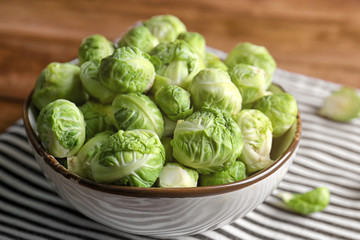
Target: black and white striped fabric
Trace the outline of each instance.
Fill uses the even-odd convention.
[[[360,239],[360,118],[350,123],[337,123],[323,118],[317,115],[317,111],[323,102],[324,98],[339,87],[339,85],[277,69],[273,82],[280,84],[287,91],[294,95],[298,102],[303,124],[302,140],[295,160],[289,171],[275,192],[262,204],[246,216],[220,229],[193,236],[181,237],[177,239],[247,239],[318,239]],[[147,237],[136,236],[114,230],[90,220],[70,207],[66,202],[59,198],[54,189],[45,179],[32,155],[30,147],[27,142],[22,121],[20,120],[0,136],[0,239],[112,239],[155,239]],[[325,211],[306,216],[299,215],[288,210],[282,203],[277,193],[281,191],[294,192],[304,192],[319,186],[327,186],[331,192],[331,202]]]

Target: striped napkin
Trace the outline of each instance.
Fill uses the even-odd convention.
[[[298,102],[302,120],[303,132],[299,149],[293,164],[276,191],[252,212],[231,224],[219,229],[192,236],[180,237],[175,239],[212,239],[216,240],[227,239],[273,239],[277,240],[286,239],[360,239],[360,118],[350,123],[337,123],[318,116],[317,112],[323,101],[331,92],[339,88],[339,85],[277,69],[274,78],[274,82],[281,85],[287,91],[294,95]],[[156,239],[149,237],[132,235],[108,228],[87,218],[69,206],[66,202],[59,198],[54,189],[45,179],[38,165],[34,159],[26,138],[23,124],[21,119],[0,136],[0,239],[102,239]],[[332,194],[330,204],[325,211],[304,216],[291,212],[281,201],[277,194],[282,191],[291,192],[305,192],[319,186],[325,186],[329,188]]]

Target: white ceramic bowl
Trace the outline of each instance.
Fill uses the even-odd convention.
[[[283,178],[292,162],[298,148],[301,131],[301,122],[299,114],[296,123],[284,136],[273,142],[272,159],[277,159],[273,165],[266,169],[241,181],[223,185],[205,187],[168,189],[160,188],[147,188],[116,186],[96,183],[82,178],[70,172],[47,152],[37,137],[36,130],[36,123],[29,95],[24,107],[23,116],[27,137],[33,149],[34,155],[45,175],[55,187],[59,195],[81,213],[96,221],[108,226],[122,231],[141,235],[165,237],[196,234],[221,227],[247,214],[264,201],[275,189]]]

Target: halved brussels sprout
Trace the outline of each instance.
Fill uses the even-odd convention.
[[[110,90],[116,93],[145,92],[150,89],[153,83],[155,76],[155,70],[153,64],[149,61],[150,57],[137,48],[127,47],[123,47],[116,49],[112,55],[102,59],[99,72],[100,80],[102,84]]]
[[[206,68],[216,68],[221,69],[225,71],[228,71],[228,67],[225,64],[219,57],[212,53],[206,52],[205,59],[205,64]]]
[[[199,33],[195,32],[183,32],[185,33],[181,33],[178,37],[178,39],[186,41],[189,45],[193,47],[193,49],[197,51],[199,53],[200,57],[204,58],[206,53],[206,41],[204,37]]]
[[[103,85],[100,81],[99,76],[99,72],[101,61],[99,60],[94,60],[92,61],[88,61],[82,64],[80,68],[80,78],[84,88],[89,94],[92,97],[104,104],[109,103],[111,103],[114,98],[115,98],[116,94],[111,91]]]
[[[242,103],[244,107],[254,102],[264,96],[270,94],[269,92],[266,92],[266,85],[265,72],[261,69],[250,65],[244,64],[236,64],[229,72],[232,81],[236,86],[241,94],[242,98]]]
[[[177,85],[185,89],[186,89],[193,78],[200,70],[204,68],[204,64],[203,61],[199,55],[189,44],[182,40],[177,40],[173,42],[161,43],[154,48],[150,53],[152,57],[152,61],[155,66],[157,75],[153,86],[152,91],[154,93],[160,88],[165,85]]]
[[[91,161],[91,168],[95,182],[108,183],[119,185],[145,187],[151,187],[160,175],[165,159],[165,153],[164,148],[158,136],[154,131],[140,129],[138,130],[132,130],[124,131],[120,130],[116,133],[110,136],[106,142],[102,144],[99,151]]]
[[[114,46],[112,42],[108,40],[103,36],[98,34],[94,34],[96,35],[89,36],[84,39],[83,40],[78,51],[78,57],[80,64],[80,65],[87,61],[92,60],[100,60],[110,55],[114,52]]]
[[[246,164],[247,172],[252,173],[261,170],[271,165],[274,162],[270,159],[270,155],[272,144],[272,126],[270,121],[268,117],[260,111],[255,109],[244,109],[237,114],[233,115],[233,118],[240,128],[243,138],[244,146],[239,159]]]
[[[158,182],[159,187],[164,188],[173,188],[192,187],[196,187],[199,176],[198,172],[196,170],[185,167],[182,165],[178,163],[168,163],[164,165],[164,166],[159,177]]]
[[[193,109],[191,105],[190,93],[182,88],[178,86],[174,85],[167,85],[162,87],[156,92],[154,97],[156,103],[163,112],[170,120],[175,121],[179,119],[184,119],[189,116],[193,113]]]
[[[343,122],[348,122],[360,116],[360,97],[355,89],[350,87],[341,87],[340,89],[334,92],[329,96],[325,100],[319,111],[320,115],[336,121]]]
[[[238,157],[239,157],[243,147],[242,135],[239,127],[229,114],[223,113],[218,108],[204,108],[192,114],[191,116],[184,120],[179,120],[175,129],[173,140],[170,142],[173,147],[173,157],[179,162],[184,165],[195,169],[202,174],[209,174],[213,172],[222,171],[230,167]]]
[[[298,112],[298,108],[297,103],[295,99],[291,94],[283,92],[284,93],[277,93],[267,96],[265,96],[255,103],[253,106],[254,109],[257,109],[264,113],[270,120],[272,124],[273,132],[273,137],[276,138],[282,136],[286,131],[290,129],[292,125],[296,122]]]
[[[75,104],[65,99],[59,99],[50,103],[41,110],[37,119],[37,129],[40,140],[51,155],[61,158],[66,157],[70,157],[76,155],[84,143],[86,130],[85,129],[85,123],[83,115]]]
[[[242,97],[239,91],[230,78],[229,74],[225,71],[220,69],[211,68],[209,69],[203,69],[195,76],[188,89],[191,95],[192,102],[196,109],[200,109],[202,107],[216,107],[232,115],[240,111],[242,106]]]
[[[106,142],[113,132],[109,131],[105,131],[97,134],[86,142],[75,156],[69,157],[67,159],[67,166],[68,170],[75,174],[79,175],[81,177],[88,179],[93,180],[93,175],[91,169],[91,161],[95,156],[98,152],[102,144]]]
[[[159,42],[159,40],[154,36],[152,34],[148,28],[144,26],[136,26],[131,28],[128,32],[123,35],[118,43],[118,47],[128,46],[131,47],[136,47],[140,49],[140,50],[144,52],[148,52],[152,50]]]
[[[266,89],[271,85],[272,79],[273,74],[276,68],[276,63],[275,61],[266,48],[262,46],[258,46],[250,43],[239,43],[232,49],[225,60],[225,64],[231,69],[237,64],[242,63],[254,66],[260,68],[264,70],[266,74]]]
[[[76,65],[69,63],[63,63],[53,62],[48,65],[42,72],[37,80],[33,95],[32,96],[32,101],[39,110],[41,109],[51,102],[58,99],[66,99],[71,101],[77,104],[81,104],[85,102],[87,98],[87,96],[82,86],[80,78],[79,79],[80,68]]]
[[[178,36],[181,33],[186,32],[186,27],[179,18],[176,17],[172,15],[159,15],[151,18],[143,23],[143,25],[149,29],[153,36],[154,35],[161,42],[171,42],[175,40]]]
[[[230,183],[233,182],[239,181],[246,178],[246,167],[244,163],[240,161],[235,161],[233,165],[229,168],[223,171],[217,172],[211,173],[213,174],[204,175],[200,175],[199,181],[199,185],[202,186],[211,186]]]
[[[79,107],[84,117],[84,118],[86,125],[86,139],[90,139],[91,138],[96,134],[103,131],[112,129],[114,128],[113,123],[114,122],[112,114],[112,109],[111,105],[105,105],[97,103],[92,101],[88,101],[83,105]]]
[[[143,94],[137,93],[129,93],[127,94],[121,94],[117,95],[112,104],[114,121],[115,126],[119,129],[125,130],[140,129],[147,129],[155,131],[159,137],[162,137],[164,130],[164,122],[163,117],[160,111],[154,102],[147,96]]]

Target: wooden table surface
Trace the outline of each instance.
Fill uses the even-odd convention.
[[[186,25],[189,31],[200,32],[206,39],[208,45],[228,52],[237,43],[246,41],[266,46],[277,62],[279,68],[321,78],[329,81],[360,88],[360,1],[354,0],[279,0],[275,1],[257,0],[160,0],[148,1],[144,0],[128,1],[111,0],[107,1],[95,0],[0,0],[0,133],[22,116],[22,104],[33,88],[38,75],[47,64],[54,61],[63,62],[71,60],[77,56],[77,50],[83,38],[92,34],[99,33],[113,40],[138,20],[143,20],[159,14],[172,14],[178,16]]]

